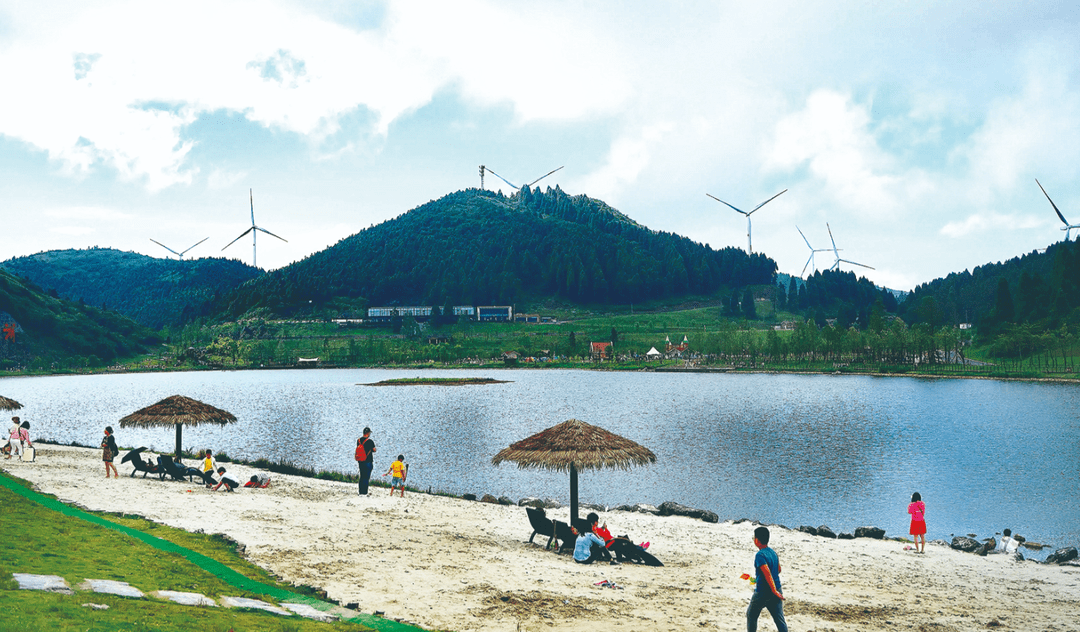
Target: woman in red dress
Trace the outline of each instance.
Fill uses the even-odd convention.
[[[908,507],[908,512],[911,516],[910,533],[914,539],[916,552],[921,553],[925,553],[925,536],[926,532],[925,513],[925,506],[919,493],[915,491],[911,498],[911,502]]]

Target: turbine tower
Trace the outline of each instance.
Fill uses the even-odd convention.
[[[180,252],[178,252],[151,238],[150,237],[150,241],[151,241],[178,256],[179,260],[183,260],[184,254],[203,242],[207,240],[208,238],[201,240],[187,249]]]
[[[834,254],[836,258],[835,262],[830,269],[840,272],[840,263],[842,262],[867,268],[873,270],[874,268],[870,266],[852,261],[840,258],[831,232],[831,228],[827,222],[827,227],[833,247]]]
[[[787,191],[787,188],[757,206],[749,212],[744,211],[706,192],[706,195],[711,198],[726,205],[732,209],[746,216],[747,220],[748,254],[753,254],[751,238],[751,220],[750,216],[756,211],[780,195]]]
[[[815,252],[828,252],[830,249],[814,249],[800,229],[796,226],[797,230],[804,240],[810,250],[810,255],[799,276],[802,277],[807,267],[813,265],[813,270],[816,271]]]
[[[251,227],[242,233],[222,249],[223,251],[238,240],[249,233],[253,235],[253,267],[257,267],[256,260],[256,237],[258,230],[279,239],[287,243],[287,240],[278,236],[263,228],[259,227],[255,224],[253,206],[253,197],[252,190],[249,188],[249,199],[251,206]]]
[[[1076,229],[1080,230],[1080,224],[1076,225],[1072,225],[1067,221],[1046,192],[1036,178],[1036,181],[1038,185],[1051,204],[1060,219],[1065,226],[1066,227],[1061,229],[1066,232],[1066,241],[1070,241],[1070,234],[1072,229]]]

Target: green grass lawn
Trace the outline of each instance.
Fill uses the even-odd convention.
[[[291,632],[326,630],[367,630],[371,628],[345,622],[332,624],[247,610],[186,606],[152,598],[134,599],[77,590],[75,596],[17,589],[12,573],[60,575],[74,588],[89,578],[124,581],[146,593],[158,590],[196,592],[215,599],[223,595],[252,598],[275,603],[273,599],[236,588],[179,555],[164,552],[130,536],[76,517],[62,515],[0,486],[5,553],[0,561],[0,630],[116,631],[171,630],[202,632],[250,631]],[[223,564],[249,578],[271,586],[301,594],[314,594],[312,589],[281,584],[262,569],[243,560],[230,542],[218,536],[190,533],[156,524],[137,517],[95,514],[116,523],[186,547]],[[82,606],[87,603],[105,604],[109,610],[97,610]],[[25,482],[0,473],[4,477],[26,487]]]

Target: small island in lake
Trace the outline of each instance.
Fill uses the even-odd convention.
[[[404,386],[427,385],[457,386],[468,385],[478,385],[507,383],[510,381],[487,378],[468,377],[466,378],[441,378],[437,377],[423,378],[417,377],[415,378],[400,378],[382,381],[370,384],[362,384],[369,386]]]

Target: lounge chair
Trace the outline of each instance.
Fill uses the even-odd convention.
[[[616,560],[620,562],[629,562],[651,566],[663,566],[663,564],[655,557],[634,543],[626,536],[620,536],[613,539],[609,545],[608,550],[615,555]]]
[[[195,476],[199,477],[200,481],[206,481],[202,471],[195,468],[185,466],[180,462],[174,461],[171,455],[162,455],[158,457],[158,464],[161,470],[160,472],[161,480],[164,480],[166,476],[170,476],[175,480],[193,482]]]
[[[158,465],[150,461],[141,459],[141,453],[147,448],[143,447],[139,447],[130,451],[121,459],[121,463],[130,462],[134,469],[130,476],[133,477],[138,472],[144,472],[144,479],[148,473],[161,474]]]
[[[556,553],[572,552],[576,542],[576,536],[573,532],[568,524],[554,519],[553,523],[555,534],[555,538],[558,542],[556,549]]]
[[[525,507],[533,530],[528,542],[533,543],[534,538],[537,534],[549,536],[544,549],[550,548],[555,535],[554,526],[552,520],[547,518],[543,509],[537,508]]]

